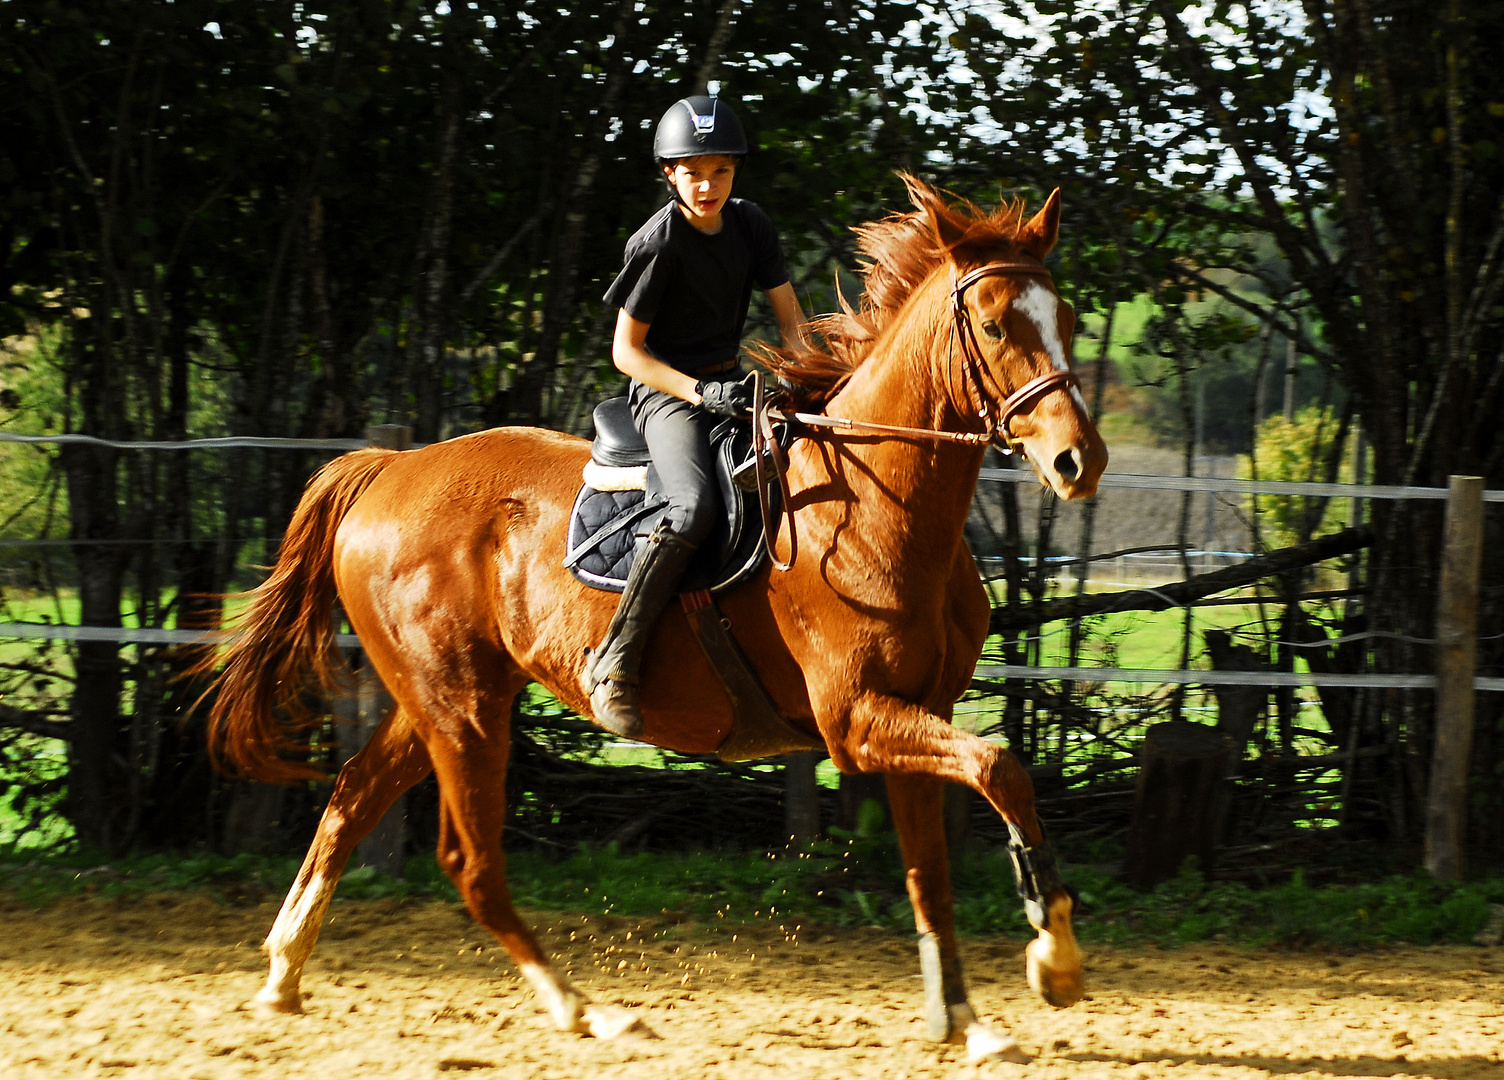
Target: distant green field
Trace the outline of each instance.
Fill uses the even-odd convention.
[[[1082,668],[1101,667],[1179,669],[1185,611],[1176,609],[1158,612],[1129,611],[1092,616],[1084,620],[1084,631],[1078,665]],[[1211,665],[1205,653],[1203,634],[1210,628],[1233,630],[1243,627],[1262,633],[1259,604],[1252,600],[1248,603],[1194,609],[1189,668],[1206,671]],[[1041,639],[1040,666],[1066,666],[1069,658],[1070,622],[1058,621],[1044,625],[1037,632]],[[957,708],[957,724],[971,730],[980,730],[994,723],[1001,708],[1001,698],[983,697],[964,700]],[[1216,697],[1204,687],[1191,686],[1186,689],[1183,707],[1193,715],[1214,722],[1216,714]],[[1166,687],[1148,683],[1111,682],[1094,685],[1088,693],[1113,698],[1167,691]],[[1314,690],[1304,687],[1296,693],[1302,710],[1302,725],[1319,731],[1327,728]],[[987,641],[982,664],[1002,662],[1001,640],[995,636]],[[1296,670],[1309,670],[1305,661],[1297,657]]]

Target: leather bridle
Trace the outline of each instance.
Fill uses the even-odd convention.
[[[986,364],[964,299],[968,290],[983,278],[1016,274],[1051,277],[1047,268],[1037,263],[997,261],[974,269],[956,279],[952,292],[953,321],[950,341],[959,343],[966,376],[962,384],[968,400],[962,412],[975,408],[986,428],[984,432],[956,432],[891,425],[819,414],[778,411],[781,420],[819,428],[923,438],[982,447],[997,442],[1006,454],[1021,448],[1008,427],[1014,417],[1029,411],[1045,395],[1080,384],[1071,370],[1055,370],[1034,378],[1013,390],[998,386]],[[767,407],[762,372],[753,372],[753,448],[765,547],[772,564],[782,572],[791,568],[798,552],[791,497],[786,479],[787,461],[773,429],[774,411]],[[771,482],[776,479],[782,497],[778,516],[788,518],[790,555],[786,562],[778,558],[775,545],[777,530],[771,507]],[[977,402],[971,400],[973,384]]]
[[[960,343],[961,352],[968,376],[967,395],[970,399],[970,385],[975,385],[978,401],[977,414],[987,427],[988,443],[1000,439],[1005,452],[1012,453],[1020,444],[1012,435],[1009,426],[1013,417],[1028,412],[1044,395],[1080,384],[1077,376],[1070,370],[1054,370],[1030,380],[1011,392],[1004,387],[998,387],[985,362],[965,301],[966,292],[983,278],[1016,274],[1038,276],[1050,279],[1050,272],[1042,264],[998,261],[972,270],[957,279],[952,292],[953,332]],[[984,388],[992,383],[995,392],[989,395]]]

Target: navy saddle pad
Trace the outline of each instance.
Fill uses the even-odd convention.
[[[594,409],[595,437],[592,443],[592,466],[571,510],[564,564],[581,583],[603,590],[621,592],[635,558],[636,540],[654,530],[666,508],[645,443],[633,425],[626,397],[616,397],[602,403]],[[724,514],[693,560],[680,587],[681,593],[707,589],[721,594],[746,580],[758,570],[764,557],[749,423],[723,419],[712,428],[711,441]],[[599,490],[588,482],[592,478],[614,490]]]

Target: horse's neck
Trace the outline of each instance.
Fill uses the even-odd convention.
[[[934,431],[976,431],[981,420],[964,414],[960,401],[964,401],[959,344],[950,341],[948,312],[934,295],[939,289],[931,283],[928,296],[917,296],[879,340],[872,355],[826,408],[832,416]],[[854,488],[856,513],[873,513],[926,546],[956,542],[966,519],[983,457],[983,449],[915,436],[884,435],[873,438],[843,439],[842,451],[862,467],[847,470],[845,479]]]

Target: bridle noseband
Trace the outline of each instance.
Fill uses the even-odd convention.
[[[953,330],[960,343],[963,361],[980,403],[977,412],[987,426],[989,441],[1000,441],[1005,452],[1012,453],[1021,443],[1012,436],[1009,425],[1014,417],[1030,410],[1038,400],[1052,392],[1080,384],[1077,376],[1070,370],[1055,370],[1030,380],[1016,390],[989,395],[985,389],[987,382],[997,383],[990,376],[965,303],[965,293],[976,283],[987,277],[1018,274],[1051,277],[1047,268],[1040,264],[1017,262],[993,262],[972,270],[957,279],[952,292]],[[1002,398],[994,413],[994,402]],[[970,406],[970,388],[968,384],[967,391]]]

